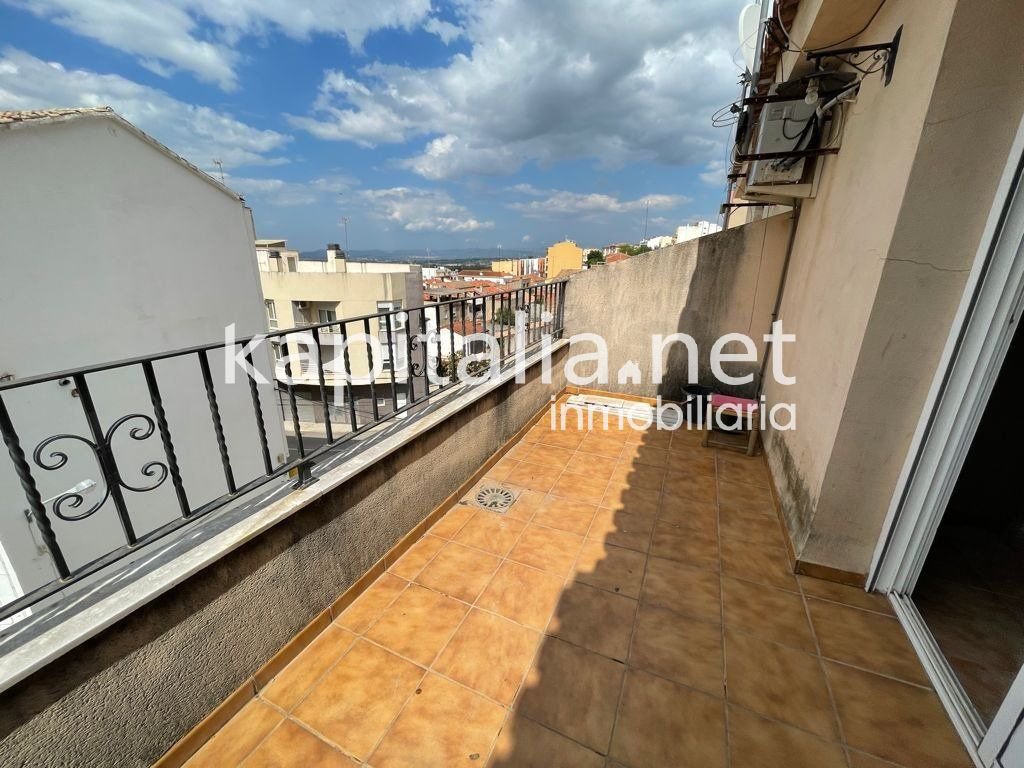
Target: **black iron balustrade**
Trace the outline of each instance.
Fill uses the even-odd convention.
[[[316,481],[311,469],[316,462],[343,443],[462,384],[456,377],[441,374],[459,354],[472,354],[468,347],[456,350],[456,338],[479,333],[490,334],[502,366],[520,354],[561,336],[566,280],[561,280],[510,290],[312,324],[235,340],[231,343],[215,343],[0,383],[0,432],[28,504],[27,515],[49,553],[58,577],[0,607],[0,620],[12,616],[143,547],[191,523],[274,480],[293,473],[297,489]],[[169,424],[154,362],[194,358],[198,365],[224,478],[225,493],[195,508],[190,503]],[[236,476],[210,364],[210,352],[244,353],[249,394],[264,473],[241,482]],[[64,380],[73,384],[90,435],[59,433],[39,441],[28,458],[4,395],[9,391]],[[278,465],[273,459],[253,359],[253,342],[281,343],[282,352],[292,348],[295,337],[308,343],[316,376],[303,365],[303,355],[286,354],[275,364],[274,382],[287,397],[296,452]],[[50,516],[71,524],[91,518],[109,502],[113,506],[125,542],[85,565],[70,567]],[[89,375],[115,370],[140,369],[152,408],[152,415],[134,412],[119,417],[104,430],[89,385]],[[32,467],[55,472],[69,464],[69,456],[57,446],[68,441],[88,447],[105,484],[99,500],[86,508],[80,485],[44,502]],[[146,533],[136,532],[124,492],[145,493],[160,487],[170,478],[181,516]],[[126,481],[111,444],[122,426],[133,441],[144,441],[158,434],[165,459],[145,462],[137,471],[147,480],[135,484]],[[304,439],[296,387],[311,386],[321,398],[324,435],[321,445],[314,447]],[[328,374],[333,382],[339,361],[347,403],[329,403]],[[357,408],[352,386],[368,386],[373,413]],[[341,352],[328,372],[323,348],[332,342],[324,336],[340,338]],[[386,351],[387,376],[378,381],[372,339]],[[391,411],[381,415],[378,405],[377,386],[390,386]],[[367,374],[354,375],[352,349],[362,351]],[[292,357],[299,357],[299,377],[293,376]],[[353,344],[352,323],[364,337]],[[398,387],[405,385],[406,402],[400,405]],[[336,420],[334,416],[347,410],[347,419]],[[445,335],[449,356],[443,353]]]

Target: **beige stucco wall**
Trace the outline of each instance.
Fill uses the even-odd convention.
[[[566,335],[589,333],[601,335],[607,345],[610,382],[593,382],[589,387],[644,396],[679,400],[688,375],[688,352],[680,341],[665,347],[661,353],[664,376],[660,384],[653,381],[652,336],[688,333],[698,345],[698,381],[721,390],[730,388],[714,382],[709,360],[713,343],[727,333],[744,333],[754,340],[760,354],[763,335],[768,332],[790,228],[790,214],[784,214],[649,252],[620,262],[592,268],[573,276],[568,283],[565,310]],[[723,367],[732,376],[754,375],[754,382],[734,388],[735,394],[754,395],[759,363],[755,363],[731,362]],[[637,364],[639,382],[620,382],[617,373],[627,361]],[[588,341],[573,348],[573,354],[594,352],[594,345]],[[576,369],[581,375],[594,373],[596,366],[581,363]],[[741,351],[731,345],[726,352]]]
[[[799,560],[864,575],[881,531],[883,520],[963,287],[1024,102],[1024,47],[1012,30],[1020,31],[1024,8],[1005,1],[906,0],[887,3],[869,29],[855,43],[889,39],[901,23],[904,29],[894,80],[886,89],[875,76],[866,82],[848,118],[841,152],[826,162],[818,197],[802,204],[781,316],[787,330],[798,334],[786,360],[798,383],[790,387],[767,385],[768,401],[785,400],[798,404],[798,430],[765,435],[769,458]],[[983,57],[977,52],[999,50],[1000,57]]]
[[[378,273],[348,272],[340,273],[302,273],[259,272],[264,298],[275,302],[279,329],[296,328],[297,320],[293,312],[292,301],[307,301],[310,305],[311,320],[316,318],[315,310],[333,308],[338,319],[367,315],[377,313],[377,301],[401,301],[403,308],[422,305],[421,296],[416,294],[422,284],[419,268],[406,267],[406,271]],[[362,344],[353,343],[350,348],[350,372],[357,377],[366,376],[369,370],[368,360]],[[354,323],[347,326],[347,333],[354,334],[361,332],[361,324]],[[333,349],[329,343],[324,353],[326,363],[333,358]],[[378,334],[377,320],[370,320],[370,334]],[[298,349],[293,342],[288,344],[294,354],[298,354]],[[382,381],[391,380],[386,372],[377,378]],[[331,338],[325,334],[324,341],[331,342]]]
[[[265,299],[274,300],[277,308],[279,326],[283,328],[294,327],[291,301],[305,301],[336,305],[337,318],[350,317],[376,313],[376,301],[402,300],[404,306],[407,299],[405,273],[280,273],[260,272],[260,279]]]

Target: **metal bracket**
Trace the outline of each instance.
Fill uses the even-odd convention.
[[[773,202],[769,203],[767,202],[763,203],[759,202],[745,202],[743,203],[723,203],[720,207],[720,213],[727,213],[730,209],[737,208],[760,207],[768,207],[779,204]]]
[[[311,485],[319,481],[312,473],[312,468],[315,462],[307,461],[300,464],[293,470],[296,481],[290,486],[294,490],[302,489]]]
[[[903,28],[901,24],[890,42],[878,44],[871,44],[824,50],[811,51],[806,54],[807,60],[819,67],[823,58],[837,58],[869,52],[880,53],[884,52],[887,56],[883,69],[883,83],[887,86],[891,81],[894,70]]]
[[[760,160],[769,160],[791,158],[798,158],[813,157],[830,154],[836,154],[840,151],[838,147],[825,147],[812,149],[783,151],[777,152],[769,152],[746,154],[740,154],[735,157],[735,162],[744,162]]]

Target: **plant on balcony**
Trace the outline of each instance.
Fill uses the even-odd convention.
[[[465,352],[456,352],[442,358],[439,362],[438,371],[439,375],[443,377],[450,378],[454,381],[460,381],[458,370],[459,363],[465,356]],[[475,360],[468,363],[466,367],[467,373],[473,376],[478,376],[486,372],[490,364],[489,360]]]

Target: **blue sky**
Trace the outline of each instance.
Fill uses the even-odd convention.
[[[737,16],[743,3],[730,0],[454,0],[315,0],[304,5],[284,0],[0,0],[0,110],[109,104],[130,120],[207,171],[219,173],[212,160],[221,159],[226,182],[251,204],[259,236],[285,238],[304,251],[345,239],[341,217],[349,218],[349,245],[354,249],[498,247],[533,251],[566,236],[586,246],[639,238],[649,203],[649,235],[666,234],[690,220],[715,217],[723,192],[726,130],[710,127],[711,112],[738,96]]]

